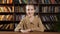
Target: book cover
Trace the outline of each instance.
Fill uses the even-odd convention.
[[[2,4],[2,1],[4,0],[0,0],[0,4]]]
[[[5,15],[2,15],[1,17],[1,21],[6,19],[4,19],[5,17]]]
[[[45,2],[45,0],[41,0],[42,2],[43,5]]]
[[[0,12],[3,12],[3,7],[0,7]]]
[[[55,0],[51,0],[51,4],[55,4]]]
[[[29,3],[27,2],[31,0],[23,0],[22,0],[22,4],[26,4]]]
[[[7,11],[8,10],[7,12],[13,12],[12,11],[11,7],[7,7]]]
[[[6,6],[3,7],[4,9],[3,8],[4,12],[7,12],[8,10]]]
[[[58,10],[59,7],[55,7],[55,13],[56,13],[60,12]]]
[[[39,4],[42,4],[42,0],[39,0]]]
[[[13,2],[13,0],[9,0],[9,4],[12,4]]]
[[[14,24],[12,23],[11,22],[9,30],[10,29],[14,29]]]
[[[12,7],[12,11],[10,12],[14,12],[15,9],[13,5]]]
[[[37,13],[39,13],[39,7],[37,6],[34,7],[36,8],[35,11]]]
[[[8,29],[10,25],[11,24],[7,24],[5,28],[3,29]]]
[[[19,3],[22,4],[22,0],[19,0]]]
[[[45,0],[45,4],[49,4],[49,0]]]

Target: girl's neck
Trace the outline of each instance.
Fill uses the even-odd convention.
[[[33,22],[34,18],[34,16],[32,16],[29,18],[30,22]]]

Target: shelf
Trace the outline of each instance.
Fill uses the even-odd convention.
[[[37,16],[38,14],[45,15],[56,15],[60,14],[60,13],[35,13]],[[27,13],[21,12],[15,12],[16,15],[24,14],[23,15]]]
[[[28,4],[14,4],[14,6],[23,6]],[[30,4],[33,5],[39,5],[37,4]]]
[[[46,6],[60,6],[60,4],[32,4],[35,5]],[[21,6],[26,5],[28,4],[14,4],[14,6]]]
[[[60,4],[38,4],[41,6],[60,6]]]
[[[27,13],[23,12],[8,12],[10,13],[6,12],[0,12],[0,15],[9,15],[18,14],[16,15],[20,14],[18,15],[22,14],[23,14],[23,15]],[[48,14],[49,15],[50,14],[52,15],[57,14],[55,15],[59,14],[60,14],[60,13],[34,13],[38,15],[39,14],[45,15]]]
[[[41,21],[44,23],[57,23],[59,21]],[[19,23],[21,21],[14,21],[15,23]]]
[[[0,4],[0,5],[5,6],[19,6],[28,5],[26,4]],[[35,5],[46,6],[60,6],[60,4],[32,4]]]
[[[59,15],[60,13],[38,13],[41,15]]]
[[[0,24],[4,24],[15,23],[13,21],[0,21]]]
[[[14,31],[14,29],[0,29],[0,31]]]
[[[0,12],[0,15],[10,15],[8,14],[12,15],[14,13],[12,12],[8,12],[10,13],[6,12]]]
[[[26,13],[24,12],[15,12],[16,15],[21,15],[19,14],[26,15]],[[37,15],[38,15],[38,13],[34,13]]]
[[[14,4],[0,4],[0,6],[14,6]]]

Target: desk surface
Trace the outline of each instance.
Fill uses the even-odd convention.
[[[27,33],[15,32],[0,32],[0,34],[60,34],[60,32],[31,32]]]

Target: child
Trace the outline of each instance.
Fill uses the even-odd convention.
[[[37,31],[44,32],[44,27],[39,17],[38,16],[34,16],[35,9],[33,5],[26,5],[26,14],[27,14],[25,18],[21,20],[21,21],[17,26],[15,29],[15,31],[20,31],[24,33],[26,33],[32,31]]]

